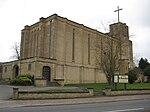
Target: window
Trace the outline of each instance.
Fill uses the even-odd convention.
[[[33,56],[36,56],[36,30],[34,30],[34,34],[32,35],[34,35],[33,40],[34,41],[33,44]]]
[[[72,62],[76,61],[75,60],[75,29],[73,29],[73,33],[72,46]]]
[[[2,66],[0,64],[0,73],[2,73]]]
[[[30,64],[28,64],[28,70],[30,71],[32,69],[32,65]]]
[[[3,67],[1,63],[0,64],[0,73],[2,73]]]
[[[7,67],[5,67],[5,72],[7,72]]]
[[[90,64],[90,34],[88,34],[88,64]]]

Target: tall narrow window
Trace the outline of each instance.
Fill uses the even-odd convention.
[[[90,64],[90,34],[88,34],[88,64]]]
[[[32,67],[32,65],[30,64],[28,64],[28,71],[31,71]]]
[[[0,62],[0,73],[2,73],[2,70],[3,68]]]
[[[75,29],[73,29],[73,33],[72,46],[72,60],[74,63],[75,59]]]
[[[39,27],[37,30],[37,42],[36,47],[37,49],[36,54],[37,52],[36,56],[39,56],[39,47],[38,49],[39,43]]]
[[[7,72],[7,67],[5,67],[5,72]]]
[[[53,57],[51,56],[53,55],[51,55],[52,53],[51,44],[52,46],[51,42],[52,34],[51,36],[52,30],[52,21],[50,21],[49,30],[49,58]]]
[[[24,32],[22,30],[21,35],[21,46],[20,57],[23,58],[24,56],[24,48],[25,44],[24,41],[25,43],[24,38]]]
[[[37,33],[36,35],[36,30],[34,30],[34,36],[33,40],[34,38],[33,43],[33,56],[36,56],[36,37]]]
[[[29,47],[30,53],[30,57],[33,57],[33,38],[34,34],[33,36],[33,31],[31,32],[30,43],[30,49]]]

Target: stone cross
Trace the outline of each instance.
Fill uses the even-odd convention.
[[[119,11],[123,9],[121,7],[120,9],[118,5],[117,10],[113,11],[116,12],[118,12],[118,23],[119,21]]]

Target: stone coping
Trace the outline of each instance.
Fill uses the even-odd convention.
[[[134,89],[128,90],[130,89],[124,90],[116,90],[106,89],[102,91],[104,92],[103,93],[107,96],[113,96],[126,95],[137,95],[146,94],[150,94],[150,89]]]
[[[57,94],[55,93],[60,94],[72,93],[76,94],[77,93],[89,93],[89,91],[85,91],[81,92],[83,91],[79,92],[41,92],[27,91],[19,91],[19,93],[24,94],[30,94],[28,93],[32,94],[36,94],[34,93],[39,94],[47,94],[45,93],[52,94]]]
[[[18,100],[20,99],[29,100],[36,99],[34,100],[39,99],[64,99],[73,98],[77,98],[92,97],[94,95],[93,90],[94,89],[86,89],[89,91],[85,92],[87,91],[83,92],[44,92],[38,93],[40,92],[25,91],[19,91],[18,88],[13,88],[13,95],[12,99]]]

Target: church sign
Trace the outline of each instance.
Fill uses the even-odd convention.
[[[128,75],[118,75],[114,76],[114,82],[117,83],[128,83]]]
[[[119,83],[128,83],[128,75],[119,75]]]

